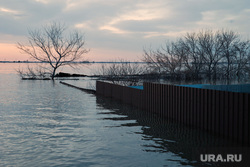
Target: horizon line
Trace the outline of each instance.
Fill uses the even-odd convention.
[[[84,63],[82,64],[87,63],[144,63],[146,62],[138,61],[74,61],[76,62],[71,62],[68,64],[73,63]],[[0,61],[0,63],[50,63],[48,62],[43,62],[35,61],[31,61],[25,60],[27,61],[13,60],[14,61],[10,60],[9,61],[7,60],[3,60],[5,61]]]

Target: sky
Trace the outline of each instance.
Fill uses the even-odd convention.
[[[250,0],[0,0],[0,61],[5,60],[29,60],[28,56],[21,53],[16,47],[17,42],[26,42],[28,29],[36,29],[54,21],[63,23],[68,26],[70,30],[77,29],[84,34],[86,43],[85,47],[91,50],[86,56],[86,59],[90,61],[110,61],[124,59],[122,60],[136,61],[141,60],[144,48],[158,48],[166,42],[173,40],[189,32],[196,32],[205,29],[220,30],[221,28],[235,31],[245,38],[250,39]]]

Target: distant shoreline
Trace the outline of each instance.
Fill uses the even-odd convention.
[[[73,63],[86,64],[101,63],[146,63],[144,62],[128,62],[130,61],[126,62],[119,62],[113,61],[115,62],[109,61],[96,61],[98,62],[92,61],[83,61],[81,62],[70,62]],[[0,61],[0,63],[47,63],[49,62],[45,62],[31,61]]]

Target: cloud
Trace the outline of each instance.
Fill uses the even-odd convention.
[[[250,19],[250,9],[243,9],[243,10],[232,12],[228,10],[218,10],[206,11],[202,12],[202,18],[201,20],[197,22],[197,26],[200,27],[205,27],[213,29],[220,29],[222,28],[231,29],[235,31],[237,31],[244,35],[247,34],[249,35],[247,31],[246,31],[249,27],[250,26],[248,22],[246,21]]]
[[[71,28],[76,28],[85,33],[86,38],[86,42],[90,48],[105,48],[108,50],[116,49],[117,54],[119,49],[122,52],[126,50],[131,50],[131,54],[136,52],[140,53],[144,45],[152,44],[157,45],[169,39],[173,39],[179,37],[187,32],[191,32],[206,28],[218,29],[223,28],[237,30],[240,34],[249,35],[250,19],[250,4],[249,0],[240,0],[236,1],[230,0],[180,0],[176,1],[170,0],[108,0],[104,1],[100,0],[16,0],[7,1],[5,0],[0,0],[0,17],[1,25],[0,27],[1,41],[15,42],[27,34],[27,28],[31,29],[38,28],[51,21],[59,21],[66,24]]]
[[[0,15],[7,17],[11,16],[12,17],[16,19],[22,17],[23,16],[23,12],[16,10],[15,10],[8,8],[0,7]]]
[[[45,4],[48,4],[49,2],[49,0],[36,0],[34,1],[38,2]]]
[[[147,3],[148,2],[145,2],[141,3],[135,4],[129,8],[128,7],[122,8],[121,12],[116,15],[115,17],[111,17],[107,23],[101,27],[100,26],[100,30],[108,30],[112,32],[112,33],[125,34],[134,33],[138,33],[138,29],[134,31],[134,30],[131,25],[138,27],[140,23],[145,23],[145,21],[159,20],[163,18],[166,18],[171,16],[171,10],[166,7],[162,7],[160,3],[156,5],[155,4],[151,2]],[[144,28],[141,25],[140,28]],[[145,26],[144,29],[146,28]]]
[[[17,11],[10,9],[4,8],[0,8],[0,12],[11,14],[16,15],[21,14],[19,13],[21,12]]]
[[[205,27],[213,27],[224,26],[228,24],[228,23],[232,23],[236,18],[238,16],[230,14],[228,11],[222,10],[218,10],[216,11],[206,11],[202,12],[202,18],[201,20],[197,22],[197,25]]]

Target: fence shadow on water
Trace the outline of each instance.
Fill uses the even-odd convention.
[[[225,148],[240,147],[239,145],[231,140],[224,139],[216,135],[214,135],[196,128],[191,128],[181,124],[175,122],[171,120],[165,119],[161,117],[155,113],[139,109],[130,105],[126,105],[120,101],[114,100],[114,99],[101,96],[97,96],[96,101],[98,106],[108,110],[98,113],[100,114],[107,115],[107,118],[102,118],[105,119],[112,120],[116,121],[120,119],[121,120],[134,120],[136,123],[126,123],[119,125],[126,127],[137,126],[141,127],[141,132],[135,132],[142,136],[141,140],[146,140],[153,141],[155,144],[146,145],[142,145],[142,150],[148,152],[169,153],[173,153],[177,157],[181,157],[187,161],[180,161],[181,165],[202,166],[210,166],[214,163],[202,163],[197,155],[201,150],[208,148],[216,148],[221,149]],[[123,117],[115,117],[113,118],[109,116],[114,114]],[[175,158],[171,159],[165,159],[168,161],[174,161]]]

